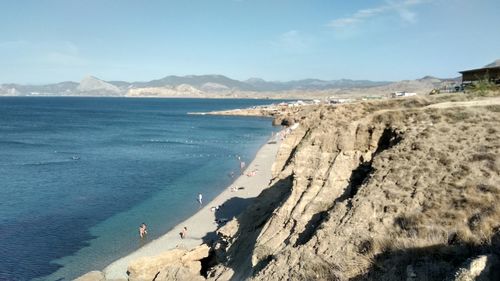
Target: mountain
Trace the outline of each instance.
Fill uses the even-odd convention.
[[[112,82],[112,83],[104,81],[92,76],[88,76],[82,79],[80,83],[68,81],[53,84],[39,85],[27,85],[15,84],[13,83],[0,85],[0,95],[19,96],[39,96],[37,95],[45,96],[49,95],[54,96],[96,96],[110,96],[123,95],[131,84],[127,82]]]
[[[485,68],[498,67],[500,66],[500,59],[498,59],[493,62],[489,64],[484,66]]]
[[[115,86],[121,89],[126,89],[132,87],[133,84],[129,82],[123,81],[106,81],[106,82]]]
[[[106,81],[93,76],[84,77],[79,83],[70,81],[53,84],[41,85],[0,84],[0,95],[8,95],[12,96],[25,95],[85,96],[148,96],[171,97],[191,97],[272,98],[317,98],[335,95],[364,95],[368,94],[379,95],[384,95],[394,91],[409,91],[421,93],[426,93],[434,88],[438,88],[446,83],[454,83],[456,79],[444,79],[428,76],[419,79],[393,82],[383,81],[357,80],[346,79],[334,80],[307,79],[288,81],[268,81],[258,78],[252,78],[242,81],[232,79],[222,75],[199,75],[177,76],[170,75],[163,78],[144,82]]]
[[[157,80],[153,80],[148,82],[134,82],[133,86],[137,88],[146,87],[175,87],[183,84],[190,85],[199,89],[208,83],[216,84],[221,85],[229,89],[235,89],[245,91],[250,91],[255,90],[252,86],[248,84],[241,81],[235,80],[222,75],[189,75],[187,76],[167,76],[163,78]]]
[[[391,82],[381,81],[357,80],[344,79],[336,80],[303,79],[301,80],[296,80],[284,82],[276,81],[266,81],[262,79],[256,78],[252,78],[245,81],[247,83],[253,86],[256,90],[261,91],[280,91],[303,90],[323,90],[335,88],[361,88],[385,85]]]
[[[75,91],[75,90],[78,85],[78,83],[70,81],[65,81],[67,82],[62,82],[54,84],[40,85],[28,85],[12,84],[14,83],[0,85],[0,96],[4,92],[10,91],[12,93],[18,93],[15,95],[36,95],[53,94],[66,95],[70,94]]]
[[[80,83],[77,87],[76,90],[83,93],[88,93],[97,92],[100,94],[108,93],[113,94],[118,94],[122,91],[118,87],[110,83],[104,81],[92,76],[88,76],[84,78],[83,78]]]
[[[243,81],[235,80],[222,75],[191,75],[187,76],[167,76],[161,79],[144,82],[136,82],[132,83],[133,88],[154,87],[175,87],[183,84],[190,85],[198,89],[210,91],[232,90],[247,91],[279,91],[302,90],[322,90],[332,88],[373,87],[388,84],[391,82],[380,81],[358,80],[343,79],[339,80],[332,80],[328,81],[316,79],[306,79],[283,82],[277,81],[268,81],[258,78],[253,78]]]

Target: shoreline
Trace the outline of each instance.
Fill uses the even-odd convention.
[[[166,251],[176,248],[180,248],[191,249],[202,244],[215,237],[215,232],[220,226],[214,221],[217,219],[225,219],[230,220],[244,210],[268,185],[272,177],[271,169],[279,149],[280,143],[270,143],[270,139],[260,147],[253,160],[247,166],[243,174],[239,176],[224,190],[211,201],[203,204],[197,212],[161,236],[138,249],[114,261],[105,267],[102,271],[107,279],[127,279],[127,269],[130,262],[141,257],[158,255]],[[185,225],[188,229],[188,233],[185,239],[180,238],[179,233]],[[254,170],[257,169],[257,173],[253,176],[247,176],[246,173]],[[219,205],[223,205],[219,211],[212,211],[211,208]],[[233,192],[230,187],[245,188]]]

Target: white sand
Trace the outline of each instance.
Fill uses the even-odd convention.
[[[244,189],[232,192],[229,187],[212,201],[208,203],[203,203],[204,207],[195,214],[162,236],[130,254],[115,261],[105,268],[104,272],[107,279],[127,279],[126,273],[129,262],[140,257],[157,255],[165,251],[178,247],[193,248],[203,243],[202,237],[217,230],[217,225],[215,222],[215,213],[209,209],[213,206],[221,205],[229,200],[233,203],[223,206],[219,214],[222,213],[230,219],[242,209],[238,207],[237,198],[253,198],[260,194],[262,190],[267,187],[271,179],[271,168],[274,162],[280,143],[270,144],[266,143],[258,152],[255,158],[246,169],[245,174],[255,169],[258,169],[256,175],[251,177],[243,175],[236,179],[231,186],[244,187]],[[188,233],[186,239],[181,239],[179,233],[185,225],[188,227]]]

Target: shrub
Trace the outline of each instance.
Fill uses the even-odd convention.
[[[489,76],[487,73],[486,75],[471,86],[472,93],[473,95],[482,96],[487,96],[498,89],[498,88],[494,83],[490,81]]]

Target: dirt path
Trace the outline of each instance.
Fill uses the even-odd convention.
[[[424,107],[424,109],[427,108],[440,108],[461,107],[467,107],[478,106],[499,105],[500,103],[500,97],[493,97],[491,98],[477,100],[461,102],[446,102],[434,104]]]

